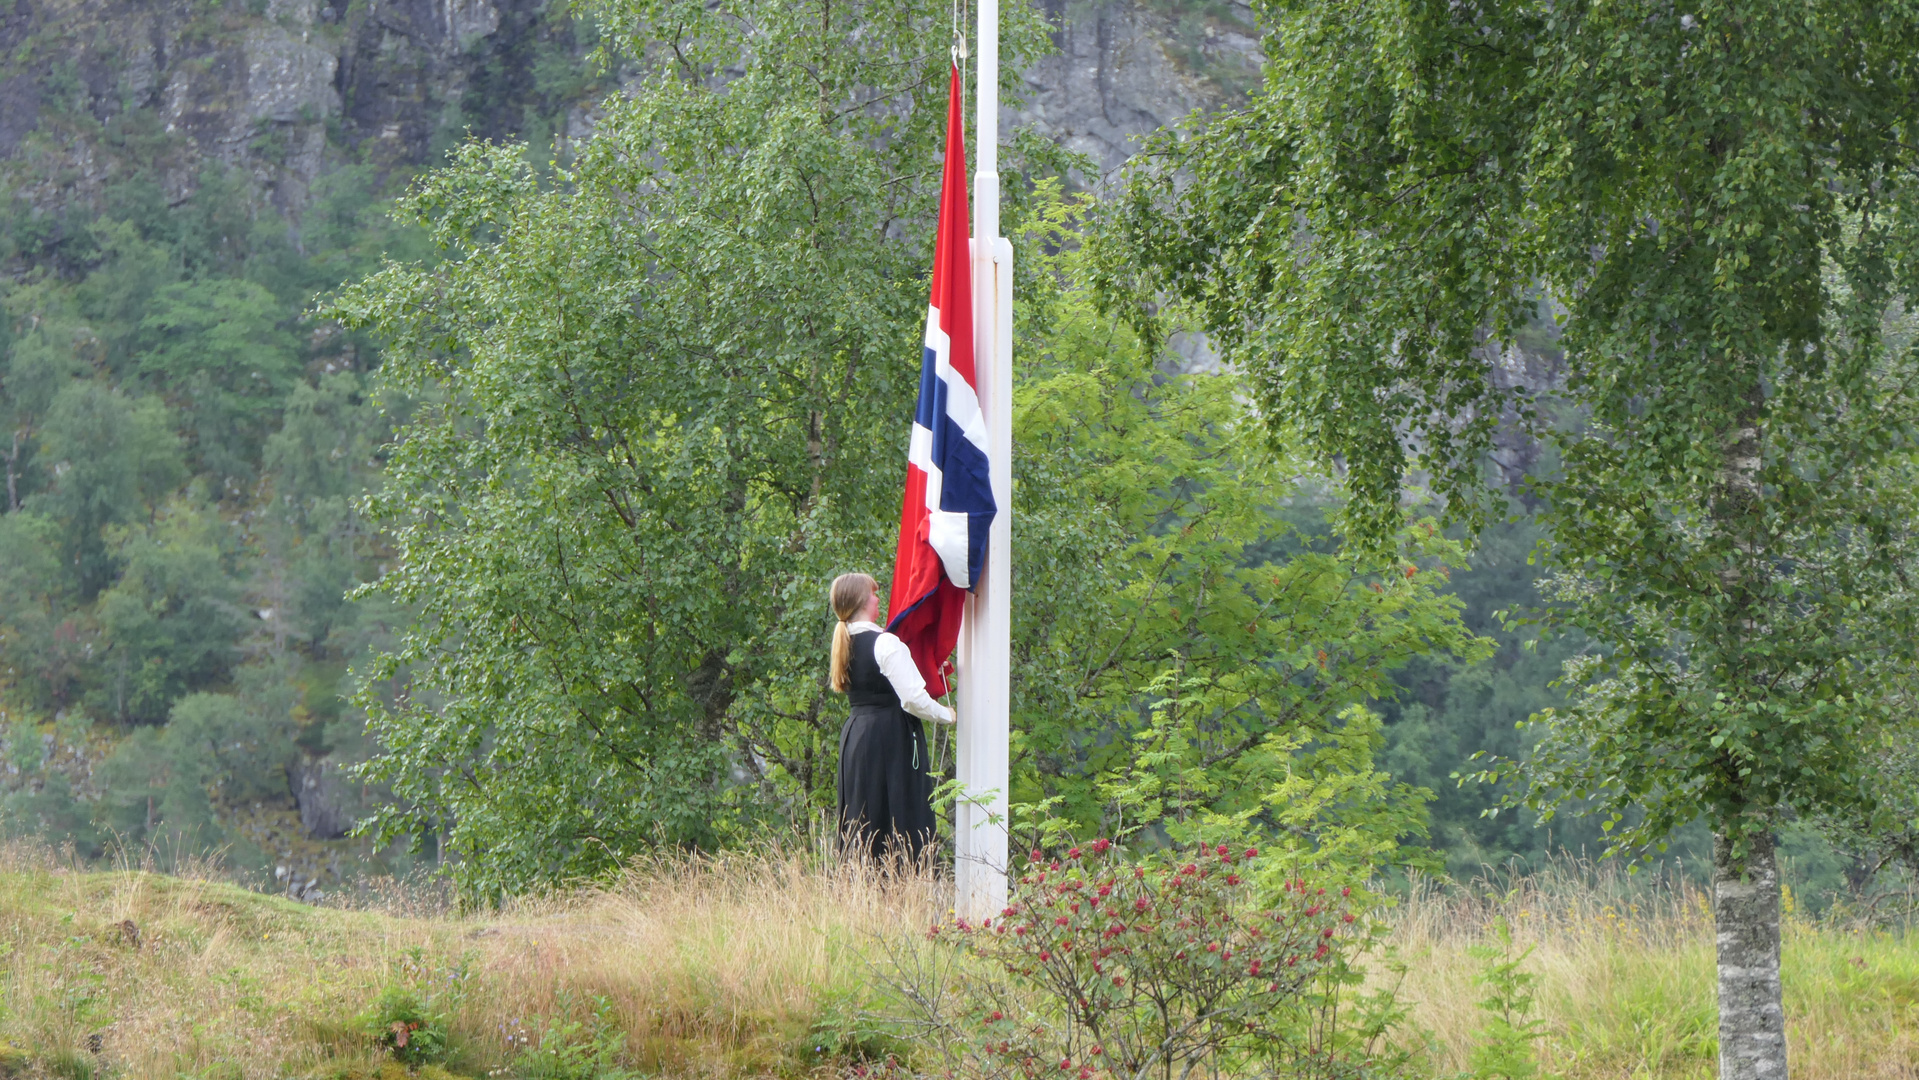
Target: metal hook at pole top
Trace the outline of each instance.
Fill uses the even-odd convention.
[[[955,67],[963,67],[968,55],[966,38],[962,28],[962,0],[952,0],[952,43],[950,52]]]

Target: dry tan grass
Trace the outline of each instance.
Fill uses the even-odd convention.
[[[825,1073],[814,1028],[854,1016],[872,999],[882,943],[914,940],[944,908],[940,887],[929,879],[881,880],[827,867],[817,854],[773,851],[703,860],[661,859],[636,866],[614,885],[520,904],[487,918],[442,914],[442,893],[401,886],[370,890],[374,910],[315,909],[201,877],[168,877],[133,868],[89,873],[36,847],[0,845],[0,1035],[32,1057],[32,1075],[56,1075],[64,1059],[128,1078],[366,1076],[378,1060],[353,1021],[387,986],[466,987],[450,1015],[462,1074],[476,1076],[505,1062],[516,1043],[562,1013],[584,1017],[599,996],[625,1033],[632,1064],[651,1074],[716,1078]],[[1703,896],[1683,884],[1628,881],[1617,875],[1567,873],[1461,889],[1425,884],[1392,913],[1395,944],[1410,968],[1402,989],[1430,1051],[1428,1075],[1455,1076],[1482,1021],[1473,977],[1484,965],[1467,953],[1504,917],[1540,982],[1541,1011],[1551,1028],[1543,1063],[1571,1078],[1705,1077],[1712,1075],[1711,927]],[[1786,974],[1795,1076],[1816,1080],[1912,1076],[1919,1061],[1919,946],[1903,934],[1855,932],[1793,918],[1787,927]],[[122,926],[130,921],[140,934],[137,949]]]
[[[935,917],[937,885],[927,879],[880,880],[851,871],[823,871],[808,856],[778,853],[697,860],[658,860],[637,866],[614,886],[524,903],[491,917],[407,918],[376,911],[320,910],[213,881],[168,877],[139,870],[86,873],[28,845],[0,849],[0,1031],[49,1075],[73,1061],[98,1062],[130,1077],[327,1075],[376,1064],[353,1020],[389,984],[436,989],[463,983],[449,1023],[468,1071],[479,1072],[508,1059],[516,1045],[564,1012],[578,1018],[603,996],[624,1029],[636,1064],[650,1072],[718,1077],[807,1072],[810,1030],[823,1015],[859,1009],[871,982],[866,958],[875,940],[920,932]]]
[[[484,978],[501,992],[474,1021],[509,1026],[519,1018],[552,1014],[562,993],[602,995],[612,1003],[642,1069],[680,1074],[721,1075],[779,1070],[807,1060],[812,1025],[835,1008],[854,1013],[869,997],[875,943],[920,934],[944,909],[941,884],[924,877],[890,882],[849,868],[823,869],[815,858],[779,853],[699,859],[660,859],[634,866],[614,887],[524,906],[481,929]]]
[[[1481,882],[1468,889],[1421,882],[1392,917],[1395,943],[1409,968],[1402,992],[1432,1044],[1434,1072],[1461,1070],[1484,1015],[1477,1004],[1486,992],[1473,981],[1485,962],[1468,954],[1471,947],[1496,944],[1495,925],[1502,919],[1511,929],[1515,951],[1531,951],[1523,967],[1538,978],[1539,1012],[1551,1032],[1541,1045],[1541,1064],[1570,1078],[1706,1078],[1717,1074],[1712,922],[1708,895],[1685,880],[1630,877],[1617,870],[1574,865],[1533,877]],[[1790,914],[1785,925],[1783,972],[1793,1074],[1801,1080],[1861,1080],[1913,1076],[1918,1066],[1919,944],[1905,933],[1821,924]]]

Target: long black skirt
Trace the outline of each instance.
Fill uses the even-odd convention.
[[[838,802],[842,849],[849,857],[862,857],[889,863],[901,859],[916,863],[934,836],[934,818],[930,802],[932,786],[928,748],[921,721],[897,705],[854,705],[840,738]]]

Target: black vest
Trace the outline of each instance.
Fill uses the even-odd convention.
[[[873,705],[900,707],[900,701],[890,682],[882,672],[875,658],[875,646],[879,636],[877,631],[852,632],[847,697],[852,706]]]

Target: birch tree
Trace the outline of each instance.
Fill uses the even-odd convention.
[[[1713,829],[1722,1077],[1785,1077],[1775,828],[1797,814],[1886,823],[1869,769],[1899,708],[1890,693],[1914,666],[1913,475],[1919,372],[1903,315],[1918,275],[1919,4],[1857,0],[1415,0],[1276,0],[1262,5],[1269,63],[1263,92],[1183,141],[1165,140],[1135,173],[1104,242],[1106,285],[1116,299],[1177,295],[1198,307],[1229,358],[1249,375],[1274,434],[1302,438],[1346,471],[1352,534],[1381,540],[1398,520],[1405,481],[1416,476],[1463,521],[1482,521],[1491,505],[1480,469],[1501,415],[1538,418],[1537,402],[1496,378],[1496,360],[1531,321],[1560,322],[1572,421],[1544,433],[1561,445],[1563,473],[1534,480],[1545,501],[1554,621],[1583,628],[1595,647],[1568,670],[1574,704],[1535,718],[1543,737],[1530,759],[1491,767],[1522,779],[1523,800],[1547,812],[1567,799],[1589,799],[1622,849],[1650,852],[1676,827],[1703,815]]]

